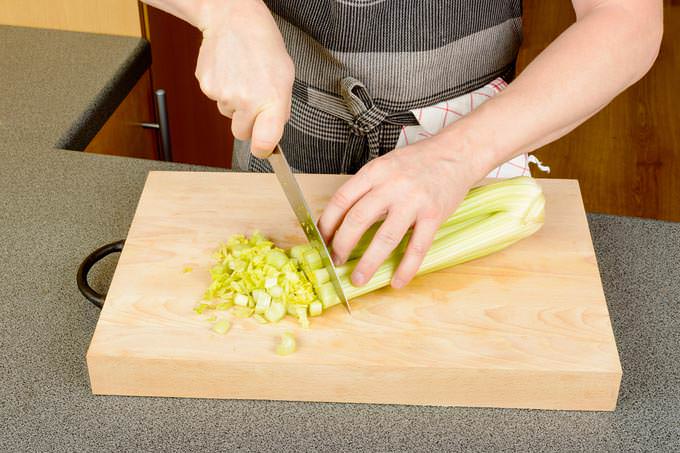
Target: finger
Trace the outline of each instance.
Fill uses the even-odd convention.
[[[252,128],[251,153],[255,156],[261,158],[265,158],[269,156],[281,139],[284,131],[284,127],[288,118],[288,110],[284,105],[277,104],[261,111],[256,117]]]
[[[373,192],[369,192],[366,196],[362,197],[347,213],[340,226],[335,233],[332,243],[333,257],[334,263],[340,265],[345,262],[353,249],[366,230],[383,217],[387,212],[389,201],[386,197],[377,195]]]
[[[360,286],[369,281],[378,268],[399,244],[415,219],[415,213],[409,213],[391,209],[386,219],[379,228],[373,238],[369,246],[364,253],[352,274],[352,283],[356,286]]]
[[[255,113],[243,110],[237,110],[233,113],[231,127],[232,133],[235,138],[242,141],[251,139],[253,129],[253,125],[256,117]]]
[[[337,190],[329,201],[318,221],[318,228],[326,243],[331,240],[349,210],[359,199],[370,191],[373,185],[369,173],[362,169],[348,180]]]
[[[218,109],[223,116],[230,118],[232,118],[234,113],[234,109],[230,107],[227,103],[219,102],[217,102],[217,105]]]
[[[421,219],[416,222],[405,253],[392,279],[391,286],[395,288],[401,288],[411,281],[417,272],[432,244],[434,236],[441,222],[434,219]]]

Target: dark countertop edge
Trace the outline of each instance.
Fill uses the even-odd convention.
[[[591,211],[585,210],[587,218],[593,216],[605,218],[622,219],[627,219],[635,221],[643,222],[647,222],[672,225],[676,225],[680,224],[680,222],[669,220],[649,218],[642,217],[608,213],[596,211]]]
[[[148,40],[140,39],[134,50],[120,67],[114,76],[105,86],[99,94],[64,133],[54,146],[56,148],[80,151],[84,150],[97,133],[129,93],[151,64],[151,50]]]

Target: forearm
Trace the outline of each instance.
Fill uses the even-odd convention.
[[[153,6],[175,16],[193,25],[203,31],[207,28],[210,21],[221,12],[227,12],[226,6],[235,1],[240,2],[248,1],[252,3],[262,3],[262,0],[141,0],[147,4]]]
[[[462,143],[473,152],[481,174],[519,154],[531,151],[566,134],[601,109],[613,98],[644,75],[651,66],[657,54],[661,35],[661,2],[657,0],[614,0],[598,2],[592,7],[593,1],[575,1],[577,20],[539,55],[504,91],[461,120],[444,129],[435,139],[442,141],[444,148],[452,149],[454,144]]]

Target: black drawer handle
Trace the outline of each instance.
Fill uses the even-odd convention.
[[[110,254],[122,251],[125,240],[121,240],[103,246],[97,249],[87,256],[78,268],[76,279],[79,290],[87,300],[96,306],[101,309],[105,301],[106,293],[102,294],[94,290],[89,284],[87,278],[90,271],[93,266],[102,259]]]

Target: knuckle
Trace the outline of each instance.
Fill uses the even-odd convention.
[[[223,87],[220,92],[220,95],[223,100],[228,102],[234,105],[239,110],[248,110],[244,107],[247,105],[247,99],[244,95],[234,91],[231,87]]]
[[[233,116],[233,112],[228,109],[227,106],[217,103],[217,106],[220,113],[225,116],[230,118]],[[233,124],[232,122],[232,126],[233,128]]]
[[[240,95],[242,96],[236,96],[237,102],[241,109],[245,111],[252,112],[256,111],[258,106],[256,102],[254,101],[252,97],[248,96]]]
[[[249,138],[246,133],[246,129],[243,125],[236,121],[232,121],[232,123],[231,128],[233,136],[239,140],[246,140]]]
[[[337,191],[331,198],[330,203],[343,210],[347,210],[351,206],[351,202],[347,196],[341,191]]]
[[[423,243],[419,241],[415,241],[410,244],[410,253],[414,256],[421,258],[419,257],[424,257],[428,251],[428,247]]]
[[[332,249],[334,254],[340,257],[344,257],[348,251],[347,241],[345,239],[343,234],[340,232],[334,236],[332,243]]]
[[[204,94],[209,98],[213,100],[218,100],[220,97],[219,93],[215,90],[213,86],[210,82],[203,79],[197,77],[199,82],[199,87]]]
[[[369,216],[367,212],[362,209],[357,208],[353,208],[348,212],[347,216],[347,220],[352,224],[363,225],[368,222]]]
[[[381,167],[382,157],[375,159],[368,162],[357,172],[357,176],[362,177],[366,179],[371,180],[373,175],[379,174],[381,171]]]
[[[395,190],[401,192],[407,193],[419,197],[421,192],[422,188],[418,187],[411,178],[405,177],[395,177],[392,183]]]
[[[381,231],[376,234],[374,238],[379,243],[390,248],[391,249],[395,247],[400,242],[402,237],[396,232],[391,230],[384,230],[386,231]]]
[[[370,260],[366,258],[362,258],[362,260],[356,265],[355,271],[359,272],[366,276],[370,279],[378,268],[379,264],[374,261]]]
[[[442,217],[443,211],[442,209],[436,206],[425,206],[421,211],[420,216],[419,216],[421,220],[438,220]]]

